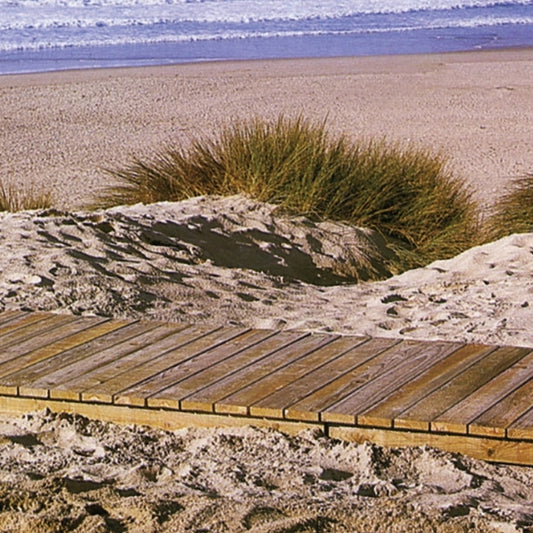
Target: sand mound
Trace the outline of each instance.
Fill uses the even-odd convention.
[[[1,495],[0,526],[1,531],[34,532],[70,531],[83,532],[124,531],[137,532],[294,532],[400,532],[524,531],[528,523],[532,525],[533,475],[527,468],[491,465],[428,448],[390,450],[369,444],[361,445],[342,443],[309,431],[292,438],[273,431],[248,428],[216,430],[186,429],[172,433],[140,427],[118,426],[88,420],[82,417],[42,412],[0,424],[3,439],[0,457]]]
[[[197,198],[183,202],[121,207],[95,213],[58,214],[53,212],[0,214],[0,242],[4,253],[0,258],[0,309],[31,309],[221,325],[231,323],[251,327],[294,328],[374,335],[457,340],[498,344],[533,345],[530,325],[533,320],[533,234],[516,235],[466,252],[451,260],[439,262],[377,283],[353,283],[367,277],[370,271],[386,273],[383,259],[392,253],[377,233],[344,225],[283,216],[273,206],[238,197],[225,198]]]

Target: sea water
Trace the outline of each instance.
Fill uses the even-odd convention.
[[[41,71],[61,69],[208,61],[212,60],[423,53],[533,46],[533,0],[496,1],[492,0],[0,0],[0,73]]]

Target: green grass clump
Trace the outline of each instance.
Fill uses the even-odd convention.
[[[314,124],[301,118],[291,119],[282,117],[274,122],[259,120],[234,124],[224,129],[218,137],[196,140],[187,148],[169,148],[150,159],[137,159],[124,168],[109,172],[119,184],[107,190],[98,203],[99,207],[141,202],[176,201],[199,195],[223,195],[244,194],[258,200],[274,203],[292,213],[303,214],[377,229],[394,245],[398,258],[389,267],[395,273],[455,255],[477,243],[478,221],[476,206],[462,183],[452,176],[441,157],[421,149],[378,141],[350,142],[346,136],[334,137],[327,134],[324,124]]]
[[[32,188],[21,189],[11,184],[7,185],[0,182],[0,212],[3,211],[15,212],[24,210],[45,209],[51,207],[52,201],[51,194],[43,191],[37,191]]]
[[[516,233],[523,233],[533,231],[533,174],[529,174],[521,178],[517,179],[496,204],[494,214],[488,219],[486,228],[487,234],[486,241],[498,239]]]

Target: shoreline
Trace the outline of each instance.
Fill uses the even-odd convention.
[[[341,74],[348,68],[355,66],[359,68],[358,72],[376,73],[387,72],[392,63],[397,63],[399,67],[416,65],[423,62],[434,60],[453,64],[474,62],[479,63],[498,61],[512,62],[533,59],[533,45],[521,47],[510,47],[494,49],[472,50],[426,53],[362,55],[345,55],[339,56],[248,59],[231,59],[207,60],[146,65],[75,68],[60,69],[34,72],[0,73],[0,88],[13,85],[13,81],[20,82],[27,80],[44,84],[57,81],[53,78],[70,78],[75,75],[83,80],[94,80],[100,78],[108,78],[109,74],[116,75],[130,75],[134,77],[142,77],[147,74],[164,74],[168,71],[173,73],[177,70],[190,71],[208,71],[207,73],[245,70],[253,67],[274,66],[278,68],[279,72],[295,74],[304,68],[306,75],[309,70],[329,74]],[[294,66],[299,67],[295,72]],[[343,68],[339,72],[339,66]]]

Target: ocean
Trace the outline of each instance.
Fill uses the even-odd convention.
[[[533,0],[496,1],[492,0],[0,0],[0,73],[36,72],[63,69],[146,65],[240,59],[349,56],[443,52],[533,46]]]

